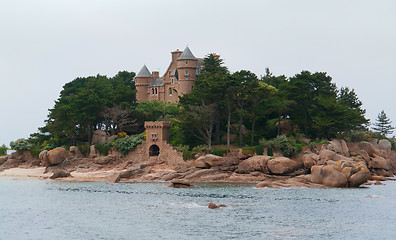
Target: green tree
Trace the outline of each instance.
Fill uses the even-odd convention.
[[[386,136],[393,133],[393,129],[395,129],[391,124],[392,122],[387,116],[383,109],[381,112],[382,113],[379,113],[375,123],[374,124],[373,130],[374,130],[380,133],[381,135]]]

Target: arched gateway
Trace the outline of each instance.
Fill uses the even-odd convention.
[[[171,126],[169,122],[161,121],[158,121],[154,122],[145,122],[146,134],[146,153],[145,151],[146,156],[151,157],[155,157],[160,156],[160,149],[164,154],[164,150],[166,152],[167,141],[169,140],[169,132],[170,126]]]
[[[160,149],[157,145],[153,144],[155,145],[151,145],[149,149],[149,156],[158,156],[160,151]]]

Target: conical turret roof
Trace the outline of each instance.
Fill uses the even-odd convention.
[[[192,54],[191,50],[187,47],[186,47],[181,55],[178,59],[182,60],[189,59],[196,59],[194,55]]]
[[[153,77],[152,75],[146,66],[145,64],[136,76],[137,77]]]

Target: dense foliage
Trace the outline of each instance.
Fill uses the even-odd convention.
[[[4,145],[4,143],[1,147],[0,145],[0,156],[2,156],[6,155],[7,150],[8,150],[7,146]]]
[[[11,142],[10,141],[10,145],[11,149],[16,150],[30,150],[32,149],[32,145],[25,139],[18,139],[18,140]]]
[[[144,132],[144,121],[166,120],[172,123],[170,131],[170,143],[174,146],[178,146],[187,159],[199,152],[208,152],[222,155],[229,149],[231,144],[242,146],[246,153],[262,153],[263,145],[270,146],[269,151],[280,149],[287,156],[292,156],[301,149],[297,141],[300,136],[311,139],[328,139],[342,135],[346,136],[366,129],[365,111],[354,90],[347,88],[337,88],[330,76],[323,72],[312,73],[306,70],[289,78],[283,75],[275,77],[268,68],[265,75],[260,77],[249,71],[242,70],[231,73],[217,54],[208,54],[204,60],[203,67],[191,93],[180,97],[179,104],[171,104],[158,101],[136,103],[136,90],[133,79],[136,73],[123,71],[110,78],[102,75],[78,78],[65,85],[49,114],[44,127],[39,129],[39,133],[32,134],[29,141],[33,149],[51,149],[58,146],[77,145],[85,156],[88,152],[94,130],[101,129],[112,135],[119,135],[118,139],[111,143],[96,144],[96,148],[104,155],[114,146],[125,154],[136,146],[142,139],[142,135],[132,136]],[[286,122],[290,123],[291,128],[286,131],[282,125]],[[259,143],[260,139],[274,139],[273,142],[263,140]],[[278,137],[282,133],[288,137]]]

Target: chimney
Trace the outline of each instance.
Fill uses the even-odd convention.
[[[172,56],[172,61],[174,61],[178,59],[182,53],[182,50],[181,52],[178,48],[176,51],[171,52]]]
[[[159,71],[152,71],[153,78],[155,79],[159,78]]]

